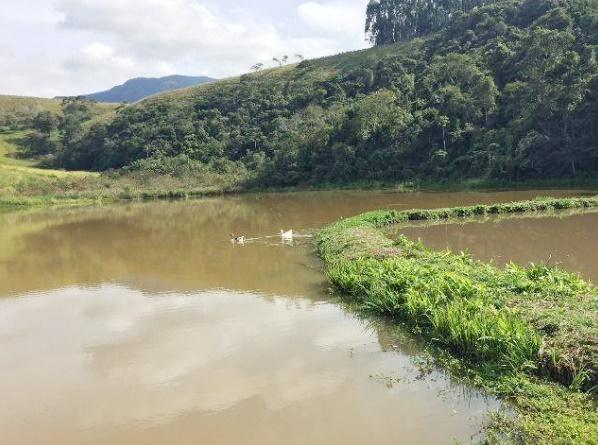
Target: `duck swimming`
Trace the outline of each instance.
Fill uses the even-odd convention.
[[[230,234],[232,244],[233,243],[244,244],[245,240],[245,236],[241,235],[239,236],[232,234]]]
[[[292,229],[287,231],[282,230],[280,231],[280,235],[283,240],[293,240],[294,234]]]

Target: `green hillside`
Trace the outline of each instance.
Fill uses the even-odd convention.
[[[4,122],[5,119],[9,118],[18,120],[35,115],[36,114],[41,111],[49,111],[55,113],[60,113],[60,101],[53,99],[39,98],[19,96],[0,95],[0,124]]]
[[[0,208],[5,206],[53,203],[58,204],[73,204],[87,202],[97,198],[98,194],[100,177],[98,173],[47,168],[46,157],[32,153],[38,140],[37,130],[31,128],[39,116],[52,115],[55,119],[55,125],[58,126],[63,113],[61,100],[16,96],[0,95]],[[91,126],[91,122],[109,122],[114,116],[115,105],[92,103],[90,107],[90,121],[86,124]],[[39,140],[54,150],[59,149],[61,137],[56,127],[50,134]]]
[[[198,163],[216,170],[230,168],[251,172],[251,183],[263,186],[281,186],[362,181],[459,180],[466,178],[485,178],[515,181],[544,178],[590,177],[598,168],[598,72],[596,58],[598,39],[598,3],[594,0],[512,0],[495,2],[454,16],[443,30],[416,39],[264,71],[155,97],[123,109],[110,124],[93,126],[88,135],[67,146],[57,163],[67,168],[101,170],[126,167],[134,169],[155,168],[166,158],[187,165]]]
[[[41,112],[49,112],[60,116],[62,113],[61,103],[63,102],[59,99],[53,99],[32,97],[5,95],[0,95],[0,128],[13,126],[20,127],[24,126],[29,127],[32,118]],[[106,114],[109,116],[113,112],[117,105],[108,103],[98,103],[93,105],[97,114]]]
[[[429,13],[423,1],[417,28],[407,29],[407,37],[376,35],[376,41],[391,38],[395,43],[266,70],[151,97],[130,106],[99,104],[83,99],[71,99],[66,103],[41,99],[0,97],[0,108],[6,115],[20,115],[18,124],[12,128],[0,118],[0,131],[25,131],[27,137],[21,137],[14,158],[33,157],[38,166],[55,169],[103,172],[97,184],[53,188],[4,187],[14,195],[43,195],[132,197],[145,196],[183,196],[255,188],[383,183],[461,183],[465,181],[538,183],[542,182],[595,183],[598,161],[598,0],[474,0],[468,12],[456,10]]]

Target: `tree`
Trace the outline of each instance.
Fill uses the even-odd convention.
[[[423,36],[442,28],[452,21],[460,12],[465,13],[478,6],[497,1],[498,0],[371,0],[366,9],[366,21],[365,30],[371,42],[376,46],[395,43],[410,38]]]
[[[255,63],[251,68],[251,70],[257,73],[263,69],[264,65],[263,63]]]
[[[19,125],[19,120],[17,116],[12,113],[8,113],[4,115],[2,125],[7,129],[13,131],[17,129]]]
[[[94,101],[81,97],[64,98],[61,105],[62,113],[62,118],[60,122],[59,129],[61,131],[63,150],[61,162],[68,168],[80,168],[79,164],[76,160],[80,158],[81,153],[85,150],[85,139],[89,137],[83,124],[91,119],[93,115],[92,105]]]
[[[442,131],[443,149],[444,153],[447,153],[446,134],[446,127],[449,125],[450,121],[448,117],[444,116],[439,116],[439,121],[442,127]]]
[[[58,128],[60,121],[57,115],[49,111],[40,111],[32,118],[30,126],[33,131],[27,135],[27,148],[28,154],[36,156],[50,154],[56,152],[59,145],[57,141],[51,139],[52,135]]]
[[[58,128],[60,122],[58,116],[53,113],[49,111],[42,111],[34,116],[32,124],[33,128],[44,134],[49,138],[54,131]]]
[[[496,99],[499,93],[493,78],[490,76],[484,76],[479,83],[476,84],[475,88],[474,93],[479,99],[480,104],[483,108],[485,119],[486,127],[489,123],[489,115],[496,107]]]
[[[362,143],[370,140],[374,140],[378,143],[385,144],[390,144],[406,126],[410,120],[410,114],[406,111],[398,106],[396,94],[388,90],[380,90],[372,94],[364,97],[355,102],[350,120],[348,121],[347,126],[351,134],[351,139],[357,143]]]
[[[284,55],[281,57],[274,57],[273,60],[275,62],[281,67],[286,64],[288,63],[289,56],[288,55]]]
[[[444,116],[448,116],[455,125],[452,126],[453,132],[459,132],[484,125],[481,116],[487,116],[495,107],[498,90],[491,75],[481,69],[475,59],[465,55],[454,53],[450,53],[445,56],[435,57],[427,69],[422,81],[422,88],[434,105]]]
[[[61,105],[63,116],[60,124],[60,128],[63,134],[64,144],[68,145],[75,141],[83,132],[81,127],[83,123],[92,117],[92,108],[91,110],[92,101],[83,97],[64,98]]]

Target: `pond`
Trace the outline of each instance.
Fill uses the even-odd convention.
[[[527,199],[540,195],[575,196],[577,192],[547,190],[492,193],[397,193],[389,191],[348,191],[247,195],[187,201],[119,205],[85,209],[0,214],[0,395],[0,428],[4,442],[12,444],[254,444],[453,444],[455,439],[467,442],[478,434],[486,412],[500,405],[431,366],[415,340],[394,325],[356,315],[331,296],[310,236],[314,230],[337,219],[380,208],[424,208]],[[292,242],[280,240],[279,230],[293,229],[297,235]],[[229,233],[246,235],[245,245],[231,243]],[[538,239],[522,237],[512,242],[518,247]]]
[[[598,284],[598,213],[591,211],[582,213],[557,212],[550,216],[533,215],[529,216],[493,217],[461,223],[455,223],[431,225],[427,224],[414,224],[409,227],[395,228],[391,229],[391,237],[401,234],[411,239],[420,239],[429,247],[436,250],[448,249],[456,253],[466,252],[483,261],[491,261],[500,267],[512,262],[524,265],[531,263],[542,263],[560,267],[571,272],[578,273],[586,279]]]

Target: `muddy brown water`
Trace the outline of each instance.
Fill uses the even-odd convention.
[[[162,202],[87,209],[0,214],[0,429],[3,443],[20,444],[320,444],[453,444],[455,439],[468,442],[478,432],[486,412],[500,405],[435,368],[430,368],[416,341],[396,327],[352,313],[332,298],[308,234],[334,220],[378,208],[424,208],[525,199],[540,195],[573,196],[577,191],[537,191],[490,193],[428,193],[358,192],[348,191],[250,195],[183,202]],[[276,233],[291,228],[303,236],[284,244]],[[242,246],[229,243],[230,232],[253,237]],[[517,248],[538,238],[521,238]],[[591,223],[579,230],[591,231]]]
[[[412,239],[421,239],[428,247],[438,250],[448,249],[457,253],[466,252],[483,261],[491,261],[499,266],[503,266],[511,261],[523,265],[543,263],[558,266],[566,270],[579,274],[586,279],[598,284],[598,212],[591,212],[572,214],[568,212],[558,212],[549,216],[529,216],[502,218],[494,217],[462,223],[435,225],[418,224],[411,227],[392,229],[390,234],[395,236],[402,234]]]

